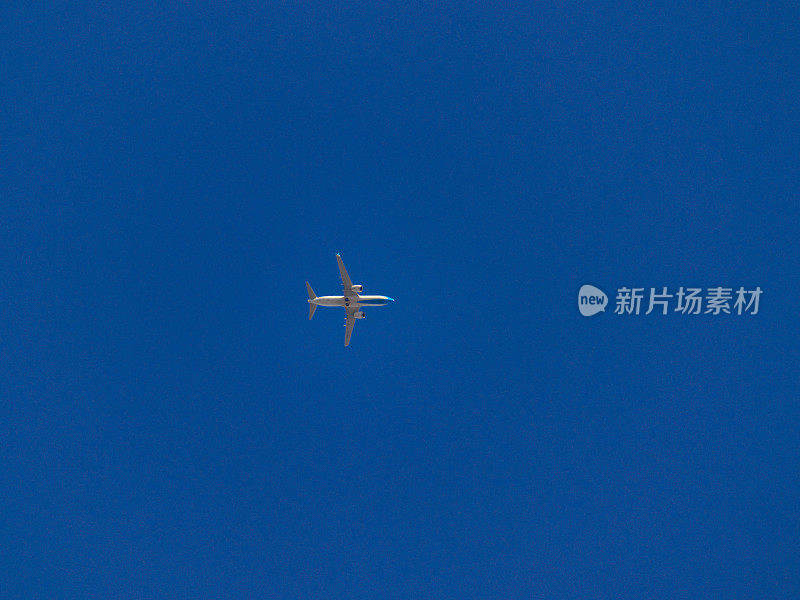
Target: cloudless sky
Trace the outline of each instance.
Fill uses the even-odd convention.
[[[17,3],[3,10],[0,154],[0,595],[4,598],[790,598],[800,596],[800,347],[798,343],[800,15],[796,3],[766,5],[457,3],[80,4]],[[758,315],[579,315],[576,291],[587,282],[614,296],[619,287],[762,287]],[[357,322],[350,347],[343,348],[343,310],[320,308],[309,322],[304,279],[321,295],[341,293],[334,253],[341,252],[354,283],[398,301]]]

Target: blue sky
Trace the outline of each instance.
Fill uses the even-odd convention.
[[[692,4],[538,5],[278,4],[260,8],[235,5],[125,6],[17,5],[5,11],[0,262],[0,381],[3,389],[0,556],[4,597],[377,597],[558,598],[793,597],[800,593],[798,316],[798,13],[796,5],[701,7]],[[589,282],[613,297],[619,287],[762,287],[758,315],[579,315],[576,291]],[[340,251],[355,283],[398,300],[357,323],[350,348],[343,348],[343,314],[323,307],[308,322],[304,279],[321,295],[340,291],[335,254]]]

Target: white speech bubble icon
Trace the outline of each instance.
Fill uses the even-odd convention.
[[[608,299],[605,293],[597,287],[586,284],[580,288],[578,296],[578,305],[580,313],[586,317],[594,315],[599,312],[604,311],[607,305]]]

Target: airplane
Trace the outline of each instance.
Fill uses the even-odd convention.
[[[343,287],[343,296],[316,296],[308,281],[306,283],[309,307],[309,320],[312,319],[317,306],[323,306],[344,307],[346,312],[344,346],[349,346],[355,320],[365,318],[365,314],[361,309],[368,306],[383,306],[395,300],[387,296],[373,295],[361,295],[363,285],[353,285],[344,265],[341,256],[337,253],[337,260]]]

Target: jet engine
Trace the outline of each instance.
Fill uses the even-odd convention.
[[[366,315],[363,311],[359,311],[354,313],[354,317],[357,319],[363,319],[367,316]]]
[[[359,285],[353,285],[351,286],[352,290],[358,293],[360,293],[363,291],[363,287],[360,283]]]

